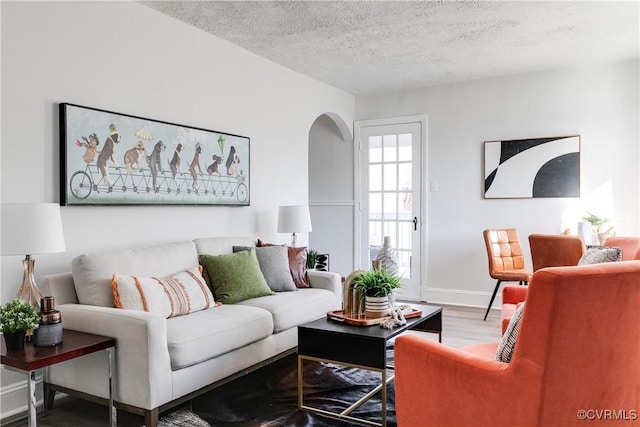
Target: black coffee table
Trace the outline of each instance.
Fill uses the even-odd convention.
[[[298,408],[333,418],[352,421],[373,426],[386,426],[387,384],[393,380],[394,374],[387,375],[387,369],[394,369],[387,362],[387,345],[389,340],[408,330],[413,330],[436,333],[441,343],[442,325],[442,308],[430,305],[412,304],[413,308],[422,311],[421,316],[408,319],[406,324],[389,330],[382,328],[378,325],[366,326],[356,326],[325,318],[320,319],[298,326]],[[381,384],[343,411],[338,413],[304,405],[303,372],[302,368],[304,360],[329,363],[379,372],[381,376]],[[381,391],[381,424],[348,415],[379,391]]]

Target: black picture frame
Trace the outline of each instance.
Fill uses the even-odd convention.
[[[317,258],[316,260],[315,267],[314,268],[319,271],[330,271],[329,260],[330,255],[328,254],[317,254]]]
[[[141,117],[62,102],[59,106],[60,126],[60,205],[205,205],[250,206],[250,137],[243,136]]]

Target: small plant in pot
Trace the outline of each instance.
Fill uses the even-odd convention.
[[[400,277],[394,273],[381,269],[372,269],[374,270],[364,271],[355,278],[354,290],[359,293],[361,304],[364,300],[366,317],[383,317],[387,315],[390,307],[390,296],[392,296],[395,290],[401,286]]]
[[[313,269],[315,268],[317,263],[318,255],[317,251],[313,250],[309,250],[307,253],[306,264],[306,268],[309,269]]]
[[[591,224],[592,231],[595,235],[602,246],[607,237],[612,236],[614,227],[615,226],[611,225],[607,228],[604,227],[612,222],[611,218],[605,217],[601,217],[589,212],[585,212],[587,213],[581,218],[585,221]]]
[[[6,346],[8,351],[20,350],[24,347],[25,335],[28,330],[38,329],[40,317],[34,307],[23,300],[16,298],[0,307],[0,328],[2,331]]]

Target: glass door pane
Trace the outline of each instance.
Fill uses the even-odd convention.
[[[397,255],[399,271],[403,281],[402,293],[406,292],[413,296],[420,296],[420,262],[414,263],[413,258],[420,259],[420,236],[418,224],[420,204],[413,203],[421,197],[419,192],[420,184],[419,174],[420,168],[420,123],[410,123],[401,125],[377,126],[366,128],[361,137],[362,145],[361,162],[363,180],[362,188],[364,204],[363,219],[366,224],[364,238],[366,242],[366,268],[371,268],[371,261],[376,258],[385,236],[389,236],[391,244]]]

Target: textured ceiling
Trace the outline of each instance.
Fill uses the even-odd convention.
[[[246,1],[141,1],[145,5],[242,47],[247,50],[310,77],[354,94],[390,91],[478,79],[487,77],[592,64],[639,57],[640,2],[580,1]]]

